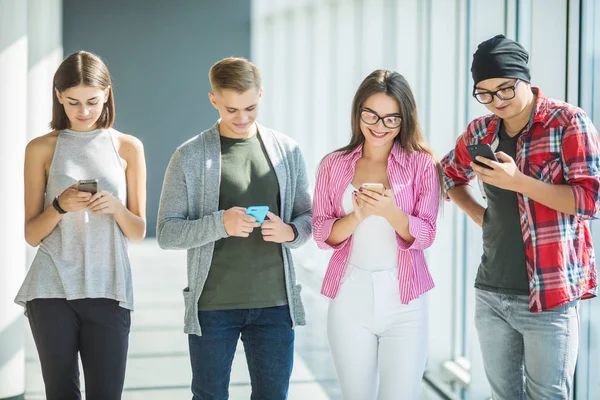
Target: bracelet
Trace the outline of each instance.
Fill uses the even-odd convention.
[[[294,241],[297,239],[299,232],[298,234],[298,230],[297,227],[293,224],[289,224],[293,231],[294,235],[294,237],[292,241]]]
[[[56,196],[52,204],[54,208],[58,211],[58,213],[62,215],[67,213],[67,211],[66,211],[60,207],[58,200],[58,196]]]

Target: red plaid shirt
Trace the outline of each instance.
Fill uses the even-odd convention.
[[[521,172],[536,179],[553,184],[569,184],[573,190],[577,215],[566,214],[549,208],[521,194],[517,193],[529,281],[530,297],[529,307],[532,313],[554,308],[578,298],[589,298],[597,295],[597,273],[591,234],[588,221],[596,216],[600,208],[600,143],[596,129],[584,111],[567,103],[546,98],[538,88],[531,87],[537,98],[532,118],[518,140],[515,162]],[[471,159],[465,148],[470,144],[491,144],[497,139],[500,119],[493,114],[475,119],[469,124],[465,133],[458,138],[455,148],[442,161],[445,190],[468,183],[476,177],[470,165]]]

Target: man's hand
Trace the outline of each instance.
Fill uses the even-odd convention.
[[[507,190],[519,192],[519,188],[524,178],[524,174],[520,172],[512,158],[503,152],[496,152],[496,156],[500,162],[498,162],[479,156],[475,159],[493,169],[489,169],[479,166],[472,161],[470,165],[480,180],[488,184]]]
[[[290,242],[294,240],[294,232],[290,225],[286,224],[276,215],[269,211],[266,216],[270,219],[264,221],[261,226],[261,232],[265,241],[279,243]]]
[[[226,232],[229,236],[244,237],[248,237],[255,227],[261,226],[256,222],[255,218],[245,213],[247,209],[240,207],[232,207],[224,212],[223,217],[223,221]]]

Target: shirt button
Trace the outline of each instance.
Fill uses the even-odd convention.
[[[546,164],[546,160],[543,160],[542,163],[543,164],[545,165]]]

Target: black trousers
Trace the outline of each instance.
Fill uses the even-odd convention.
[[[131,320],[130,311],[119,306],[116,300],[100,298],[96,299],[68,300],[64,299],[35,299],[27,303],[28,318],[40,359],[47,400],[76,400],[81,399],[78,362],[78,354],[80,354],[84,373],[86,400],[120,400],[124,383]]]

